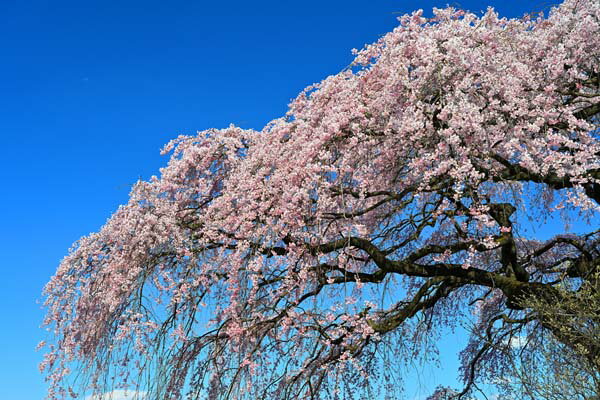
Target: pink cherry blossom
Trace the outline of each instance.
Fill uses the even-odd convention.
[[[528,216],[549,215],[560,205],[595,219],[600,209],[600,143],[598,134],[600,54],[600,2],[567,0],[544,17],[502,18],[490,7],[482,16],[453,8],[435,9],[433,18],[424,18],[422,11],[400,17],[397,28],[357,52],[352,67],[305,89],[290,105],[287,114],[257,131],[231,126],[176,138],[162,150],[171,157],[159,176],[133,186],[129,202],[118,209],[100,230],[77,241],[45,288],[47,315],[45,323],[53,336],[41,366],[50,384],[48,399],[66,398],[72,380],[84,391],[105,392],[105,385],[147,392],[153,399],[210,398],[326,398],[336,392],[342,398],[361,398],[398,365],[430,354],[435,329],[451,328],[466,318],[474,318],[480,334],[501,313],[519,314],[521,295],[555,293],[557,279],[585,279],[582,257],[598,257],[598,233],[568,238],[560,234],[546,242],[518,235]],[[466,369],[501,365],[501,354],[486,354],[472,364],[482,337],[474,336],[462,358]],[[543,193],[552,192],[555,200],[540,201]],[[466,372],[467,390],[474,378]]]

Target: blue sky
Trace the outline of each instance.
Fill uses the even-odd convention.
[[[0,134],[4,148],[1,158],[0,178],[3,187],[0,203],[4,211],[0,232],[3,277],[0,281],[0,309],[3,321],[0,331],[0,400],[42,400],[46,388],[36,366],[41,357],[33,348],[45,336],[39,326],[44,315],[39,303],[41,290],[74,240],[99,228],[119,204],[126,202],[130,184],[157,173],[166,160],[158,154],[162,145],[175,136],[234,123],[243,127],[260,129],[266,122],[283,114],[289,101],[303,88],[343,69],[352,60],[350,49],[372,42],[395,26],[397,13],[445,6],[448,1],[339,0],[290,2],[230,0],[222,3],[198,1],[122,1],[0,0],[0,47],[4,55],[0,67]],[[544,9],[546,2],[484,0],[450,3],[476,12],[493,4],[503,15],[512,16]],[[435,381],[430,372],[422,374],[430,383]],[[450,345],[445,352],[451,356],[457,345]],[[445,372],[454,375],[453,366]]]

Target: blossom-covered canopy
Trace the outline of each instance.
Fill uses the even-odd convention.
[[[524,298],[565,299],[593,277],[600,264],[599,235],[593,225],[586,234],[569,234],[542,219],[558,212],[569,218],[577,214],[594,220],[600,210],[600,143],[597,124],[600,107],[600,2],[568,0],[544,16],[504,19],[491,9],[481,16],[451,8],[434,10],[434,18],[425,18],[421,11],[401,17],[399,27],[356,53],[355,62],[347,69],[307,88],[290,104],[288,113],[259,131],[237,128],[213,129],[175,139],[164,148],[171,160],[158,177],[135,184],[128,203],[119,208],[100,231],[79,239],[46,287],[47,325],[53,336],[42,366],[50,382],[49,398],[64,398],[79,390],[100,393],[111,387],[143,391],[153,399],[231,399],[364,398],[365,393],[392,393],[401,386],[391,378],[398,364],[419,356],[430,357],[436,333],[467,320],[474,321],[473,335],[462,355],[466,394],[480,376],[492,376],[508,367],[499,348],[517,334],[534,340],[538,328],[552,334],[563,346],[585,346],[589,363],[598,362],[600,344],[584,340],[578,326],[563,320],[562,330],[526,306]],[[525,230],[533,221],[551,232],[549,241],[538,240]],[[573,291],[558,290],[575,281]]]

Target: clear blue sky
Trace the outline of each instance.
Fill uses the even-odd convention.
[[[260,128],[268,121],[285,113],[287,104],[302,88],[344,68],[352,60],[350,49],[372,42],[396,25],[396,14],[423,8],[428,14],[433,6],[444,7],[448,1],[380,0],[228,1],[219,6],[213,1],[121,1],[0,0],[0,45],[3,55],[0,65],[0,131],[2,147],[0,178],[3,190],[0,200],[3,212],[0,234],[1,267],[0,292],[1,327],[0,332],[0,400],[42,400],[46,387],[36,367],[41,357],[33,348],[44,335],[38,327],[44,315],[39,303],[41,290],[74,240],[100,227],[120,203],[126,203],[130,185],[140,177],[149,178],[167,161],[158,154],[161,146],[176,135],[233,123],[248,128]],[[514,16],[546,8],[547,1],[476,0],[450,3],[476,12],[493,4],[503,15]]]

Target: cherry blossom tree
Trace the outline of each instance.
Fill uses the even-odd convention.
[[[465,387],[454,390],[440,388],[431,398],[468,397],[484,382],[498,382],[524,364],[515,362],[515,351],[533,355],[545,339],[576,352],[592,388],[600,374],[600,344],[597,335],[599,312],[573,317],[581,289],[596,294],[600,254],[600,231],[593,225],[600,211],[600,2],[567,0],[544,15],[507,19],[490,9],[481,16],[451,8],[433,10],[433,18],[425,18],[421,11],[399,17],[399,27],[356,53],[352,66],[306,89],[290,104],[288,113],[257,132],[233,126],[176,138],[162,150],[171,157],[159,176],[135,184],[128,203],[120,207],[101,230],[77,241],[46,287],[47,326],[52,335],[42,367],[50,383],[49,399],[130,388],[153,399],[233,399],[362,398],[380,395],[395,399],[402,386],[396,375],[404,363],[434,357],[436,338],[464,321],[473,321],[471,337],[461,356]],[[588,231],[576,235],[554,223],[556,215],[590,221]],[[534,224],[551,239],[543,240],[526,230]]]

